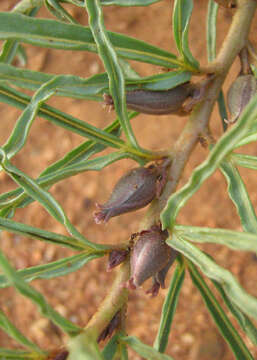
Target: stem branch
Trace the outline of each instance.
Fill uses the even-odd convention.
[[[201,135],[207,132],[211,114],[215,103],[217,99],[226,76],[237,55],[246,43],[250,27],[257,5],[256,0],[238,0],[238,7],[227,35],[216,59],[210,66],[210,72],[214,72],[216,76],[206,91],[205,100],[196,106],[180,136],[172,148],[171,152],[173,156],[173,161],[169,171],[169,177],[160,199],[154,201],[151,205],[142,224],[142,229],[147,229],[155,223],[159,221],[160,214],[170,196],[175,190],[180,179],[185,166]]]

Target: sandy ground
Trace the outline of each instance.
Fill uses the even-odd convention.
[[[112,219],[107,226],[94,224],[92,215],[95,209],[95,202],[105,202],[114,184],[125,171],[133,166],[132,161],[122,161],[104,169],[101,173],[89,172],[63,181],[53,187],[51,192],[63,207],[74,225],[89,239],[98,243],[117,243],[128,238],[130,234],[136,231],[145,210]],[[180,360],[206,360],[217,359],[232,360],[233,356],[228,347],[217,331],[198,292],[187,275],[182,289],[176,314],[173,322],[167,353]],[[33,281],[33,286],[43,293],[52,306],[63,315],[81,326],[85,325],[95,311],[107,292],[114,278],[114,273],[106,273],[106,259],[99,259],[89,264],[79,271],[68,276],[48,281],[44,280]],[[108,29],[130,35],[175,52],[171,29],[171,1],[165,0],[146,8],[129,8],[111,7],[105,8],[105,21]],[[32,127],[26,146],[12,161],[17,167],[33,177],[37,177],[41,171],[84,140],[80,137],[57,127],[43,119],[37,118]],[[217,171],[187,204],[180,214],[178,220],[182,224],[225,228],[241,230],[239,219],[226,193],[226,183],[221,173]],[[57,328],[46,319],[41,317],[34,305],[19,295],[11,288],[1,289],[0,307],[16,325],[20,329],[31,339],[44,348],[50,349],[65,343],[65,337]],[[77,52],[66,52],[26,46],[28,57],[28,69],[59,74],[70,73],[84,77],[92,75],[104,69],[96,54]],[[56,260],[73,253],[69,250],[3,232],[1,236],[1,248],[12,262],[15,267],[19,269]],[[148,344],[152,344],[157,330],[162,305],[167,289],[161,291],[157,298],[151,299],[141,289],[130,293],[128,312],[128,333],[135,335]],[[187,119],[173,116],[154,116],[140,115],[133,122],[133,128],[141,145],[147,148],[155,150],[166,147],[176,140]],[[238,253],[221,246],[206,245],[201,247],[215,258],[218,263],[233,272],[245,289],[253,295],[257,297],[257,261],[252,253]],[[54,97],[50,100],[50,104],[64,111],[99,127],[103,128],[115,118],[115,114],[106,110],[99,103]],[[207,5],[207,1],[195,1],[195,9],[191,25],[190,38],[192,45],[192,51],[202,63],[206,62],[205,39],[203,33]],[[47,230],[64,233],[63,227],[52,219],[40,205],[34,203],[26,208],[17,210],[14,219]],[[20,113],[19,110],[0,104],[0,143],[5,143]],[[191,157],[182,177],[181,185],[186,182],[193,168],[206,157],[207,153],[199,144]],[[253,204],[257,207],[256,176],[254,171],[239,170],[247,184]],[[219,10],[219,23],[218,44],[220,44],[232,18],[227,10]],[[139,63],[133,63],[141,75],[157,74],[162,69],[152,66]],[[212,118],[211,127],[215,139],[220,137],[222,130],[216,108]],[[67,6],[70,12],[83,24],[87,24],[87,17],[83,9]],[[15,185],[7,175],[0,173],[1,192],[15,188]],[[13,348],[18,345],[0,330],[0,347]],[[1,0],[0,10],[5,11],[18,1]],[[225,89],[238,72],[237,62],[226,80]],[[257,155],[257,147],[255,143],[244,150],[250,154]],[[246,343],[257,358],[257,351],[246,338]],[[38,15],[51,17],[46,10],[42,10]],[[256,20],[252,33],[257,31]],[[134,354],[132,358],[136,360],[140,358]],[[168,276],[168,281],[172,274],[172,269]]]

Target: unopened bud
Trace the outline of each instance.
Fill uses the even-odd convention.
[[[110,252],[108,261],[107,270],[108,271],[112,270],[115,267],[122,263],[126,258],[128,254],[128,250],[114,250]]]
[[[229,122],[235,122],[241,114],[244,109],[249,102],[252,98],[257,92],[257,80],[253,75],[249,74],[247,75],[242,75],[237,78],[232,84],[228,92],[227,99],[228,107],[232,117]]]
[[[115,186],[110,198],[105,204],[102,205],[96,204],[100,211],[94,214],[94,219],[97,224],[103,221],[105,223],[112,217],[142,208],[149,204],[156,196],[157,184],[160,173],[157,167],[152,165],[147,168],[142,167],[137,168],[130,171],[121,178]]]
[[[134,246],[130,262],[131,268],[131,277],[129,281],[128,286],[133,289],[137,287],[142,285],[146,280],[152,276],[155,276],[166,267],[170,260],[172,255],[172,249],[164,242],[168,235],[168,231],[162,231],[158,226],[154,226],[149,230],[141,232],[138,240]],[[164,281],[163,278],[162,285]]]
[[[188,113],[184,111],[183,106],[184,101],[190,96],[192,92],[192,86],[188,81],[187,83],[181,84],[171,89],[167,90],[153,91],[151,90],[139,89],[128,91],[126,93],[126,102],[128,108],[142,113],[156,115],[175,114],[183,116]],[[113,106],[113,100],[111,96],[105,93],[103,96],[105,105]]]

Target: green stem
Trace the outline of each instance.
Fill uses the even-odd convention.
[[[90,320],[84,330],[86,334],[91,333],[96,339],[109,323],[118,310],[119,310],[127,303],[128,295],[128,290],[124,286],[125,282],[129,279],[129,275],[130,271],[129,266],[129,262],[127,261],[121,265],[111,289],[97,311]]]

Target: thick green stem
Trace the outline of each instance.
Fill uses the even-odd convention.
[[[175,190],[180,179],[182,173],[191,153],[195,147],[198,141],[200,136],[208,131],[208,125],[213,108],[221,89],[222,85],[229,70],[237,55],[246,43],[250,27],[257,5],[256,0],[238,0],[238,7],[227,35],[216,59],[209,67],[216,75],[213,81],[206,91],[205,100],[197,106],[196,106],[179,138],[172,148],[173,161],[169,171],[169,178],[160,199],[154,201],[151,205],[142,224],[142,228],[148,228],[155,223],[159,221],[160,214],[165,206],[168,199]]]

